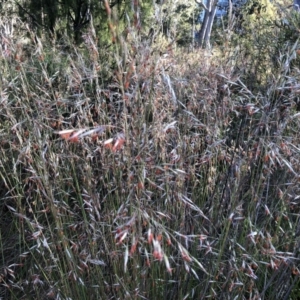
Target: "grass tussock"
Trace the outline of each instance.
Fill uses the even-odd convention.
[[[219,58],[201,49],[191,53],[168,47],[163,55],[147,42],[139,40],[133,27],[126,39],[118,38],[113,53],[98,47],[92,29],[84,37],[84,47],[76,48],[67,39],[53,46],[27,32],[31,37],[25,45],[7,31],[1,30],[0,129],[1,142],[0,151],[0,247],[1,251],[0,280],[0,297],[6,299],[288,299],[289,295],[299,293],[299,218],[300,206],[299,193],[300,167],[299,115],[294,99],[300,90],[292,79],[298,76],[298,70],[294,69],[293,78],[274,73],[259,91],[252,91],[236,72],[232,58]],[[0,28],[7,28],[3,20]]]

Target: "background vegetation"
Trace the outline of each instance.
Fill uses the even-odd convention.
[[[300,231],[299,162],[300,158],[299,123],[299,15],[277,3],[277,15],[263,20],[240,17],[224,18],[215,23],[211,38],[212,49],[197,48],[195,33],[200,27],[194,10],[181,2],[123,1],[108,2],[64,1],[51,6],[45,1],[2,2],[0,65],[1,69],[0,86],[0,298],[9,299],[298,299],[300,294],[299,277],[299,237]],[[248,7],[241,7],[239,11],[249,11]]]

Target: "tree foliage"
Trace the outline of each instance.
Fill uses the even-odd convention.
[[[55,0],[43,0],[39,1],[31,0],[25,0],[22,2],[17,2],[17,7],[18,13],[22,20],[30,24],[31,28],[35,30],[40,34],[43,32],[50,35],[51,37],[60,36],[65,33],[73,37],[77,43],[81,41],[81,36],[93,18],[93,24],[101,37],[108,38],[107,13],[105,6],[105,1],[87,0],[67,0],[63,1]],[[133,14],[132,11],[134,6],[133,1],[126,1],[117,0],[109,2],[110,8],[112,10],[115,17],[123,27]],[[145,21],[146,17],[150,12],[152,5],[152,1],[148,0],[144,0],[139,5],[140,11],[139,13],[144,16],[140,19]]]

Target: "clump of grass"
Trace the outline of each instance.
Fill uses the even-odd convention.
[[[166,297],[177,299],[200,298],[282,299],[291,293],[299,274],[298,262],[299,206],[298,196],[299,164],[299,118],[292,101],[282,101],[281,91],[288,85],[292,91],[284,100],[291,100],[298,87],[271,77],[268,88],[253,91],[233,73],[232,62],[210,56],[203,50],[188,54],[181,50],[169,49],[166,57],[151,51],[150,43],[140,41],[134,25],[129,30],[128,42],[113,33],[115,51],[100,54],[92,28],[84,37],[84,50],[68,44],[51,48],[35,37],[27,46],[31,53],[22,57],[22,46],[15,46],[14,37],[5,36],[6,48],[2,50],[3,79],[1,83],[1,162],[0,166],[1,192],[1,297],[8,299],[80,299],[137,298],[152,299]]]

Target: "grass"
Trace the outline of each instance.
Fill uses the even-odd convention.
[[[239,77],[232,66],[244,57],[218,57],[199,49],[191,53],[178,49],[166,49],[167,55],[162,56],[149,45],[141,42],[132,27],[130,43],[119,37],[113,53],[98,48],[92,30],[84,36],[84,46],[78,49],[65,39],[63,45],[51,46],[34,36],[26,46],[17,43],[18,37],[5,34],[1,49],[0,116],[1,153],[0,166],[0,246],[1,252],[0,279],[0,296],[4,299],[224,299],[296,299],[299,292],[299,114],[293,99],[298,93],[296,67],[287,75],[276,68],[266,83],[253,91]]]

